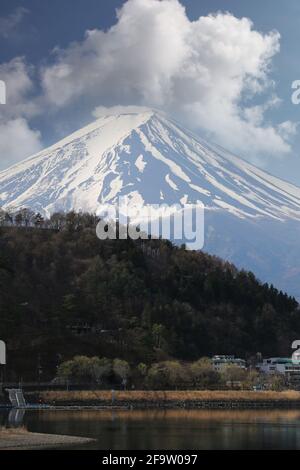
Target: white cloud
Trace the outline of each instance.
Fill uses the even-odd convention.
[[[6,105],[1,107],[0,112],[0,119],[6,117],[16,117],[21,116],[31,117],[39,112],[36,100],[31,96],[34,91],[34,85],[31,76],[33,73],[33,67],[26,64],[24,57],[17,57],[8,62],[0,64],[0,77],[6,84]]]
[[[98,30],[87,31],[83,42],[72,43],[67,49],[55,49],[55,63],[42,70],[42,81],[47,100],[54,106],[59,108],[82,98],[108,106],[134,104],[158,107],[177,116],[191,126],[204,129],[211,137],[230,149],[255,156],[263,154],[280,155],[290,152],[289,134],[281,132],[277,126],[265,122],[265,113],[269,106],[268,101],[258,106],[250,105],[252,97],[262,92],[271,92],[274,101],[274,84],[270,78],[271,59],[279,50],[280,35],[276,31],[265,34],[255,31],[250,20],[246,18],[239,19],[228,13],[221,13],[201,17],[196,21],[190,21],[178,0],[128,0],[118,12],[117,23],[106,32]]]
[[[0,36],[7,38],[12,34],[17,27],[22,21],[25,15],[29,13],[29,10],[23,7],[18,7],[9,15],[5,17],[0,17]]]
[[[41,137],[39,132],[30,128],[29,120],[40,111],[35,101],[32,97],[34,90],[34,85],[30,75],[33,73],[32,67],[28,66],[23,58],[17,57],[9,62],[0,64],[0,76],[6,85],[6,104],[0,106],[0,147],[1,169],[9,166],[36,152],[41,149]]]
[[[295,136],[297,133],[299,125],[299,122],[285,121],[278,125],[278,131],[281,136],[282,134],[282,137],[287,139],[291,136]]]
[[[134,113],[141,113],[149,111],[149,107],[138,106],[130,105],[126,106],[122,106],[118,105],[119,106],[113,106],[109,107],[101,106],[96,107],[92,112],[92,114],[95,118],[99,118],[105,116],[111,115],[129,113],[127,114]]]
[[[56,48],[52,65],[46,66],[39,71],[44,95],[37,98],[33,78],[35,71],[21,56],[0,65],[0,78],[7,83],[7,105],[0,106],[0,124],[3,134],[5,127],[19,132],[24,145],[12,150],[11,161],[23,158],[28,149],[37,149],[41,146],[39,133],[30,128],[30,120],[45,109],[62,110],[64,118],[68,113],[67,108],[74,105],[95,108],[93,115],[98,116],[106,112],[104,106],[115,106],[111,111],[116,112],[119,106],[134,105],[160,108],[176,117],[194,129],[204,129],[210,138],[224,146],[258,162],[264,156],[284,155],[290,151],[290,140],[296,132],[296,124],[289,121],[275,125],[265,119],[269,109],[279,105],[279,100],[275,93],[270,71],[273,56],[278,53],[280,36],[277,32],[263,34],[256,31],[248,18],[239,19],[228,13],[221,13],[201,17],[195,21],[190,21],[178,0],[128,0],[118,12],[116,24],[106,31],[95,30],[87,32],[82,42],[72,43],[65,49]],[[20,11],[13,19],[17,24],[25,13]],[[5,22],[0,17],[0,35],[3,34]],[[16,132],[15,142],[20,138]],[[260,94],[266,97],[257,99]]]
[[[0,145],[1,167],[4,168],[11,165],[28,156],[37,152],[41,149],[40,136],[40,132],[30,129],[25,118],[15,118],[2,123],[0,120]]]

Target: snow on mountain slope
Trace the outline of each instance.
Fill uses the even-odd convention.
[[[256,219],[262,217],[275,220],[300,220],[300,189],[264,172],[215,145],[210,144],[197,137],[160,113],[149,109],[139,113],[129,113],[110,115],[101,118],[30,158],[0,173],[0,204],[4,207],[28,207],[47,214],[60,210],[66,211],[71,209],[93,211],[98,211],[103,203],[113,203],[118,196],[127,195],[132,201],[150,203],[164,203],[168,204],[201,201],[209,211],[223,211],[239,218]]]
[[[210,144],[196,136],[162,114],[149,109],[142,112],[107,115],[101,118],[30,158],[0,173],[0,204],[5,208],[29,207],[48,215],[55,211],[81,210],[96,212],[106,203],[114,203],[119,196],[125,196],[134,203],[156,204],[193,203],[200,201],[205,205],[205,251],[217,255],[234,263],[239,267],[251,270],[263,281],[270,282],[300,299],[300,252],[299,248],[300,228],[300,189],[271,175],[240,159],[216,145]]]

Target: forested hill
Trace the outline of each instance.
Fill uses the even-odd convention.
[[[100,241],[95,234],[95,219],[91,216],[70,214],[57,224],[57,218],[47,225],[47,229],[38,227],[1,227],[0,251],[1,259],[0,338],[8,342],[8,373],[12,376],[35,377],[37,367],[42,364],[44,376],[53,377],[58,363],[77,354],[123,358],[135,363],[149,363],[171,357],[187,360],[215,354],[233,354],[248,358],[258,352],[271,356],[291,354],[291,342],[300,337],[300,312],[296,300],[270,286],[260,284],[253,274],[236,270],[234,266],[201,252],[187,251],[163,240],[141,241],[122,240]]]

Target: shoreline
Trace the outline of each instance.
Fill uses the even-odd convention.
[[[36,395],[37,399],[42,403],[49,405],[49,410],[62,409],[151,409],[155,408],[162,409],[182,408],[191,409],[271,409],[280,408],[284,409],[295,408],[300,408],[300,392],[296,391],[283,391],[281,392],[269,391],[158,391],[104,391],[62,391],[41,392]]]
[[[6,429],[2,430],[0,428],[0,450],[41,450],[62,448],[72,446],[83,445],[95,442],[95,439],[74,436],[50,434],[36,433],[29,432],[25,430]]]

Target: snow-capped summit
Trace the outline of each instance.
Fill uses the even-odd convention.
[[[48,148],[24,161],[0,173],[0,202],[3,207],[28,207],[47,214],[60,210],[66,211],[71,209],[93,211],[98,211],[103,203],[113,203],[118,196],[127,196],[136,203],[163,203],[168,204],[201,201],[209,210],[222,210],[241,218],[266,217],[276,219],[300,219],[300,189],[276,178],[241,160],[215,145],[209,144],[158,112],[150,109],[145,109],[140,112],[130,112],[107,114]]]

